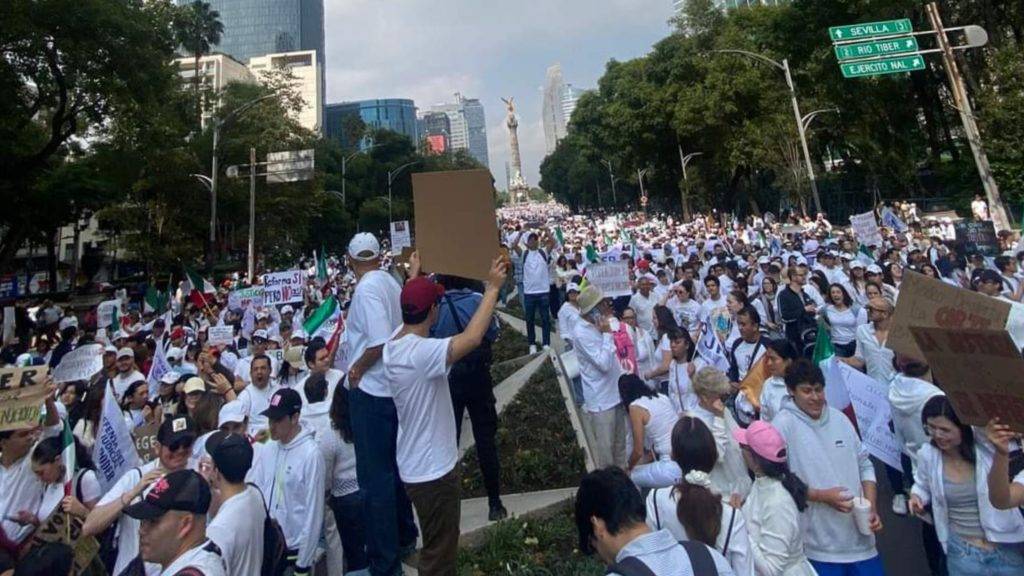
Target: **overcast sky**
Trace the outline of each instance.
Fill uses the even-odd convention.
[[[505,163],[509,157],[502,96],[515,96],[520,120],[519,134],[525,179],[536,186],[545,150],[541,119],[542,87],[547,66],[560,62],[566,82],[581,88],[594,87],[609,59],[626,60],[648,52],[652,44],[670,33],[668,21],[672,14],[672,0],[336,0],[325,0],[326,22],[326,78],[328,103],[379,98],[412,98],[421,110],[438,103],[454,101],[454,92],[481,99],[486,111],[490,164],[496,181],[505,182]]]

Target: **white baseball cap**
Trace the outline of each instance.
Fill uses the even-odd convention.
[[[66,328],[71,326],[78,327],[78,319],[73,316],[67,316],[62,318],[59,322],[58,329],[62,331]]]
[[[876,274],[882,274],[882,268],[875,264],[870,264],[866,269],[867,273]]]
[[[865,267],[864,263],[858,260],[855,260],[850,262],[849,267],[851,269],[861,268],[865,268]]]
[[[184,350],[181,348],[172,346],[166,352],[165,356],[167,360],[180,360],[184,354]]]
[[[294,314],[294,308],[290,305],[284,305],[280,310],[280,314],[282,315],[291,313]]]
[[[349,257],[357,261],[369,261],[378,257],[381,251],[380,244],[376,237],[373,234],[366,232],[355,234],[348,245],[348,253]]]
[[[242,402],[238,400],[234,400],[224,404],[221,408],[218,415],[218,428],[228,423],[244,423],[247,416],[245,408]]]
[[[130,348],[124,347],[119,349],[117,353],[117,359],[126,358],[134,358],[134,351]]]

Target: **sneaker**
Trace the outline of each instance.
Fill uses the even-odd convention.
[[[892,510],[894,514],[901,516],[906,516],[908,513],[908,505],[906,496],[902,494],[897,494],[893,496],[892,503]]]
[[[546,352],[550,350],[550,345],[545,345],[547,344],[543,345],[542,349]]]
[[[529,348],[529,352],[532,356],[532,354],[536,354],[538,350],[536,345],[535,344],[531,344]]]
[[[508,512],[500,502],[492,505],[491,504],[488,517],[489,521],[494,522],[506,519],[508,516]]]

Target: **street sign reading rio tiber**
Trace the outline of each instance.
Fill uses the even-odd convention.
[[[901,19],[897,20],[885,21],[830,27],[829,32],[831,39],[835,42],[870,38],[874,37],[907,34],[913,31],[912,22],[908,19]]]
[[[903,54],[917,51],[919,47],[917,40],[913,36],[848,44],[835,45],[834,50],[839,61],[844,61],[879,56]]]

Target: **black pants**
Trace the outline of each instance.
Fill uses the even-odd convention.
[[[474,436],[476,452],[489,502],[495,505],[500,499],[500,465],[496,446],[497,414],[492,382],[488,365],[486,370],[482,369],[471,374],[451,375],[449,381],[456,423],[456,438],[458,442],[461,437],[461,427],[464,413],[468,411]]]
[[[562,295],[560,290],[553,283],[549,289],[549,311],[552,318],[557,319],[559,309],[562,302]]]

